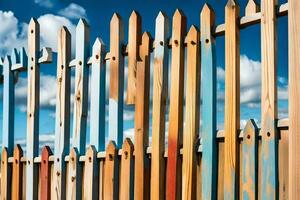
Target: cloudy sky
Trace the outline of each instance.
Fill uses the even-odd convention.
[[[194,24],[199,27],[199,13],[205,1],[209,2],[216,12],[216,24],[224,23],[224,12],[225,0],[217,0],[163,1],[154,0],[138,1],[131,0],[126,3],[114,0],[105,3],[95,0],[84,1],[54,0],[28,0],[24,1],[14,0],[0,0],[0,42],[1,46],[0,51],[0,57],[10,54],[12,47],[26,47],[27,43],[27,30],[29,21],[31,17],[37,18],[41,27],[41,46],[51,47],[55,52],[57,48],[57,33],[60,27],[64,25],[68,27],[72,35],[73,46],[74,45],[75,31],[76,25],[80,18],[85,18],[91,26],[91,43],[97,37],[101,37],[109,50],[109,25],[111,17],[114,12],[118,12],[122,17],[125,29],[125,41],[127,41],[128,35],[128,18],[133,10],[137,10],[142,17],[142,25],[143,31],[149,31],[153,37],[154,33],[155,18],[160,10],[165,12],[171,20],[176,7],[182,9],[188,19],[187,23],[188,27]],[[254,118],[259,125],[260,121],[261,68],[260,30],[260,26],[256,25],[241,31],[241,126],[243,127],[247,119]],[[53,140],[54,127],[56,84],[55,76],[56,74],[56,67],[55,63],[41,66],[41,83],[40,87],[41,91],[40,134],[40,141],[46,143]],[[278,67],[278,78],[279,118],[287,118],[287,78],[287,70],[288,66],[287,53],[287,17],[283,17],[278,20]],[[23,142],[26,136],[26,106],[27,80],[26,73],[22,73],[16,86],[15,133],[18,142]],[[216,43],[218,86],[218,101],[217,105],[218,115],[218,128],[223,129],[224,109],[224,80],[225,76],[224,67],[224,37],[218,37]],[[133,124],[134,113],[130,107],[126,107],[124,114],[124,129],[127,135],[133,135]],[[244,15],[244,11],[246,0],[240,0],[241,15]],[[288,0],[279,0],[280,5]],[[0,123],[0,132],[2,135],[2,123]],[[72,79],[72,85],[74,85],[74,79]],[[0,111],[2,113],[2,105]],[[2,121],[2,114],[0,120]]]

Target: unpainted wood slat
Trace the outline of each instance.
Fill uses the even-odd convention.
[[[52,152],[49,146],[44,146],[42,150],[41,156],[40,175],[40,184],[41,182],[40,189],[40,196],[42,200],[50,200],[51,198],[51,169],[49,160],[49,156],[52,155]]]
[[[98,163],[96,155],[97,152],[95,147],[91,145],[91,146],[88,147],[86,154],[85,166],[84,181],[83,199],[91,200],[95,200],[100,198],[98,196],[99,194],[98,188],[99,182],[99,174]]]
[[[2,150],[1,157],[1,192],[0,190],[1,198],[3,200],[10,199],[11,195],[11,168],[8,163],[8,152],[6,147],[5,146]]]
[[[82,173],[80,169],[79,158],[79,154],[77,149],[75,148],[71,148],[69,157],[68,170],[68,177],[66,183],[67,183],[66,194],[66,199],[75,200],[81,199],[82,195],[82,176],[81,178]]]
[[[259,12],[259,7],[255,0],[248,0],[248,2],[245,9],[245,16],[250,16]]]
[[[12,166],[13,166],[12,177],[12,200],[17,200],[22,199],[22,194],[23,176],[23,167],[22,169],[23,164],[21,162],[21,158],[23,155],[23,151],[20,145],[18,143],[14,149],[14,158]]]

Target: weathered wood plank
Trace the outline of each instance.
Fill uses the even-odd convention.
[[[150,47],[151,37],[149,33],[145,32],[142,37],[142,43],[140,47],[140,55],[141,61],[138,62],[137,69],[137,80],[138,84],[136,89],[135,116],[135,134],[134,136],[135,140],[134,144],[135,148],[135,174],[134,179],[135,183],[134,190],[134,199],[150,199],[150,187],[149,189],[150,182],[150,162],[148,156],[146,156],[146,149],[149,144],[149,107],[150,85]]]
[[[55,156],[54,163],[53,188],[55,195],[51,197],[54,199],[65,199],[66,195],[66,166],[64,158],[69,153],[70,143],[70,82],[71,84],[70,75],[70,70],[68,65],[70,60],[71,52],[71,35],[66,27],[62,27],[59,32],[58,40],[57,71],[57,79],[56,110],[55,133],[55,145],[54,154]]]
[[[81,178],[82,173],[80,169],[79,162],[79,154],[76,148],[72,148],[70,152],[69,158],[68,171],[68,178],[66,182],[67,187],[66,194],[66,199],[75,200],[81,199],[82,195],[82,190],[77,188],[81,188],[82,186],[82,176]]]
[[[167,200],[171,200],[180,199],[181,195],[181,179],[180,181],[181,173],[181,159],[179,156],[179,151],[182,144],[183,120],[183,106],[184,84],[184,38],[186,31],[186,18],[180,10],[176,10],[176,11],[173,17],[173,23],[172,27],[173,31],[172,36],[172,49],[171,82],[170,101],[169,124],[168,147],[167,181],[167,189],[166,194]]]
[[[243,155],[242,165],[243,169],[242,170],[242,184],[243,182],[242,191],[242,195],[244,200],[256,200],[258,197],[258,129],[254,121],[255,120],[249,120],[246,125],[244,129],[244,135],[242,149],[242,157]]]
[[[141,42],[142,21],[141,17],[139,13],[135,11],[133,11],[129,19],[128,48],[128,71],[127,90],[126,103],[129,104],[135,104],[136,88],[136,76],[137,64],[139,52],[139,46]]]
[[[196,199],[196,190],[197,192],[196,183],[197,178],[196,169],[197,165],[196,150],[195,145],[197,140],[199,136],[199,126],[200,104],[200,77],[201,73],[200,62],[199,30],[195,26],[191,26],[191,27],[187,35],[187,59],[186,94],[185,119],[185,123],[183,137],[183,142],[182,181],[182,199]]]
[[[122,48],[124,36],[122,19],[118,14],[114,14],[111,20],[110,25],[110,57],[111,55],[110,64],[110,90],[109,95],[110,93],[109,100],[109,140],[114,140],[119,147],[121,147],[123,140],[123,99],[124,93],[123,95],[124,87],[124,58],[122,54]]]
[[[224,198],[233,200],[238,198],[239,169],[239,165],[238,132],[240,124],[240,69],[239,30],[237,23],[239,15],[239,7],[235,0],[228,0],[225,10],[225,80],[225,124],[224,122],[225,130],[225,144],[224,181]]]
[[[134,198],[134,161],[133,156],[134,146],[130,139],[126,138],[123,144],[122,149],[122,156],[120,174],[120,188],[119,199],[126,200],[133,200]]]
[[[259,12],[259,7],[255,0],[248,0],[248,2],[245,9],[245,16],[250,16],[255,14]]]
[[[156,18],[155,33],[155,39],[157,42],[155,43],[154,56],[153,83],[153,98],[152,121],[152,143],[151,166],[151,200],[161,199],[165,199],[165,165],[164,161],[165,139],[165,120],[168,89],[168,48],[167,44],[169,33],[169,19],[164,13],[160,12]]]
[[[202,167],[202,199],[216,199],[217,195],[217,169],[218,157],[216,135],[216,122],[217,118],[216,109],[216,101],[217,81],[215,49],[215,39],[212,35],[211,29],[214,25],[215,17],[214,11],[210,7],[208,4],[205,4],[201,12],[200,20],[201,22],[201,56],[202,82],[201,89],[203,98],[202,99],[202,128],[200,133],[202,140],[202,148],[206,149],[202,153],[202,157],[201,161]]]
[[[11,167],[9,166],[8,159],[8,152],[6,147],[5,146],[2,150],[1,157],[1,192],[0,190],[1,198],[3,200],[10,199],[11,197]]]
[[[21,157],[23,156],[23,152],[21,146],[18,144],[17,144],[14,150],[13,160],[12,183],[12,200],[17,200],[22,199],[22,194],[23,176],[23,168],[22,170],[23,165],[21,162]]]
[[[118,200],[119,196],[118,191],[119,193],[119,165],[118,150],[116,145],[114,141],[110,141],[108,145],[106,150],[105,167],[104,172],[105,170],[104,180],[103,200]]]
[[[90,144],[94,146],[98,151],[105,151],[105,107],[106,77],[106,67],[104,62],[105,46],[101,39],[97,38],[93,46],[92,60],[91,71],[91,89],[90,112]]]
[[[288,10],[289,10],[288,20],[289,28],[289,199],[295,200],[299,198],[300,190],[300,174],[299,170],[300,166],[300,133],[300,123],[299,108],[300,88],[300,38],[300,27],[299,23],[300,15],[300,2],[296,0],[289,0],[288,4],[289,4]]]
[[[276,59],[277,53],[277,48],[276,11],[275,13],[276,0],[264,0],[262,3],[261,37],[261,49],[262,71],[262,79],[261,102],[261,124],[262,146],[262,192],[261,194],[263,199],[269,200],[278,198],[278,157],[278,134],[276,129],[277,121],[277,64]]]
[[[85,168],[84,179],[85,177],[84,182],[83,199],[92,200],[94,200],[99,199],[98,195],[99,195],[98,191],[99,181],[99,173],[97,157],[96,158],[97,153],[96,148],[93,146],[89,146],[86,153]]]
[[[52,152],[49,146],[44,146],[42,150],[41,158],[40,173],[40,181],[41,185],[40,186],[40,196],[42,200],[50,200],[51,198],[51,169],[49,160],[49,156],[52,155]]]
[[[36,19],[32,18],[29,24],[28,31],[28,72],[28,76],[27,115],[27,122],[26,155],[27,160],[26,171],[26,199],[38,199],[38,166],[34,162],[34,157],[38,156],[39,146],[38,147],[39,139],[39,104],[40,94],[39,90],[40,78],[40,67],[38,63],[39,43],[40,45],[39,39],[40,29],[39,24]]]
[[[73,117],[74,115],[73,122],[73,139],[72,146],[78,149],[79,155],[85,154],[86,142],[86,130],[87,122],[88,100],[88,82],[89,74],[87,62],[87,59],[89,55],[89,26],[84,19],[80,19],[78,24],[76,28],[76,62],[75,83],[74,106]]]

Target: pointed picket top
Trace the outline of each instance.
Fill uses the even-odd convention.
[[[111,140],[108,144],[106,149],[106,153],[107,155],[111,154],[113,154],[111,155],[116,154],[117,148],[117,146],[115,142]]]
[[[136,21],[141,19],[141,17],[139,13],[137,11],[133,10],[129,18],[129,21],[133,20]]]
[[[14,156],[14,157],[18,156],[16,157],[22,157],[23,156],[23,152],[22,148],[20,144],[16,144],[16,145],[14,149],[14,154],[13,152]]]
[[[94,145],[90,145],[87,149],[86,154],[86,162],[93,162],[94,160],[95,158],[96,160],[97,155],[97,151]]]
[[[231,8],[238,7],[239,6],[236,1],[237,0],[228,0],[226,6],[226,8]]]
[[[122,20],[121,16],[117,13],[114,13],[111,19],[110,24],[112,25],[116,24],[115,25],[119,24]]]
[[[66,37],[69,36],[71,36],[71,34],[67,27],[66,26],[62,26],[60,30],[61,34],[62,35]]]
[[[178,9],[176,9],[174,15],[173,16],[173,20],[185,18],[185,16],[182,10]]]
[[[258,12],[259,12],[259,6],[256,2],[255,0],[248,0],[248,2],[245,9],[245,15],[248,16],[249,16]]]
[[[152,40],[152,38],[149,32],[144,32],[142,36],[142,44],[147,44],[151,41],[149,40]]]
[[[250,140],[250,138],[252,142],[253,141],[256,133],[258,133],[258,128],[254,120],[253,119],[249,119],[251,120],[248,120],[243,132],[244,133],[243,137],[246,142]]]
[[[140,47],[140,55],[141,59],[145,59],[142,57],[147,56],[150,54],[150,44],[152,40],[152,38],[149,32],[144,32],[142,36],[142,43]]]
[[[39,24],[36,18],[31,18],[30,23],[29,21],[28,31],[31,31],[31,27],[32,28],[39,26]]]
[[[87,21],[83,18],[80,18],[78,23],[76,29],[79,29],[81,27],[89,27],[89,25]]]
[[[161,11],[160,11],[156,18],[156,24],[155,29],[156,31],[155,36],[155,40],[158,40],[156,44],[154,45],[161,45],[163,46],[167,39],[169,32],[169,19],[167,15]]]
[[[96,55],[99,50],[101,51],[104,50],[103,48],[105,45],[102,39],[98,37],[97,37],[93,45],[93,53],[96,53]]]
[[[133,152],[134,148],[134,146],[132,142],[129,138],[125,138],[122,148],[124,150],[122,151]]]
[[[215,13],[211,6],[207,3],[205,3],[203,7],[200,16],[201,14],[201,18],[209,17],[210,19],[210,23],[211,25],[214,24],[215,18]]]
[[[6,55],[4,59],[3,65],[5,66],[3,67],[11,67],[11,57],[7,55]]]
[[[197,42],[197,37],[199,32],[198,28],[194,25],[193,24],[190,28],[190,30],[188,32],[187,36],[188,42],[192,44],[196,44],[198,41]]]
[[[168,20],[168,17],[164,12],[160,11],[159,12],[156,18],[156,22],[159,21],[164,21]]]

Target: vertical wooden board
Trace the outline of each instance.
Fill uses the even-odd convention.
[[[55,133],[55,146],[54,153],[55,157],[54,164],[54,173],[53,186],[54,194],[56,194],[51,197],[54,199],[65,199],[66,175],[66,165],[64,160],[65,156],[69,153],[70,141],[70,77],[70,72],[69,65],[71,53],[71,35],[66,27],[62,27],[59,32],[58,41],[57,69],[57,79],[56,110]]]
[[[172,36],[172,50],[171,73],[171,81],[170,102],[169,123],[168,146],[168,155],[167,176],[166,181],[167,189],[166,194],[167,200],[171,200],[180,199],[181,195],[181,183],[180,179],[181,175],[181,161],[179,155],[180,148],[182,144],[183,120],[183,107],[184,85],[184,39],[186,31],[186,18],[180,10],[176,10],[173,19],[173,23],[172,27],[173,31]]]
[[[14,78],[14,74],[12,70],[11,69],[12,65],[12,61],[10,56],[6,56],[4,60],[3,67],[3,74],[4,78],[3,83],[3,122],[2,143],[2,148],[6,147],[8,152],[8,156],[12,155],[14,146],[14,96],[14,82],[15,82]],[[13,50],[12,55],[14,58],[13,54],[15,53]]]
[[[218,143],[218,180],[217,195],[217,199],[220,200],[224,200],[224,166],[225,148],[224,141]]]
[[[156,18],[155,37],[154,59],[153,80],[153,98],[152,121],[152,143],[151,166],[151,196],[150,194],[152,200],[161,199],[165,199],[165,165],[164,161],[165,141],[165,116],[167,100],[168,90],[168,46],[169,24],[169,19],[164,13],[160,12]]]
[[[23,165],[21,162],[21,157],[23,156],[23,152],[21,147],[18,143],[14,149],[14,153],[13,157],[14,157],[13,163],[12,180],[12,200],[16,200],[23,199],[22,196],[22,195],[23,175]]]
[[[203,98],[202,99],[202,127],[200,131],[201,136],[202,140],[202,180],[202,199],[216,199],[217,195],[217,166],[218,160],[216,134],[216,104],[217,81],[216,78],[217,75],[216,70],[215,43],[215,39],[212,35],[211,31],[213,26],[214,26],[215,16],[214,12],[208,4],[205,4],[201,12],[200,20],[201,22],[201,56],[202,82],[201,89]]]
[[[259,7],[255,0],[248,0],[248,2],[245,9],[245,16],[250,16],[258,12],[259,12]]]
[[[39,75],[40,69],[38,62],[39,44],[40,46],[39,39],[40,31],[39,24],[36,19],[32,18],[30,21],[28,29],[28,72],[27,109],[27,122],[26,155],[27,160],[26,171],[26,199],[38,199],[38,166],[34,162],[34,157],[38,156],[39,146],[38,147],[39,139],[39,102],[40,96],[39,89],[40,79]]]
[[[122,54],[122,47],[124,38],[123,25],[121,17],[118,14],[114,14],[111,20],[110,25],[110,90],[109,95],[110,93],[109,100],[109,139],[116,141],[119,148],[123,141],[123,100],[124,96],[123,91],[124,93],[124,58]]]
[[[8,152],[6,147],[5,146],[2,150],[1,157],[1,189],[0,193],[1,195],[1,199],[10,199],[11,197],[11,167],[9,166],[8,159]]]
[[[67,189],[66,199],[74,200],[81,199],[82,195],[82,175],[79,164],[79,154],[76,148],[72,148],[70,152],[69,159],[68,169],[67,186],[66,185]]]
[[[99,175],[98,163],[97,156],[97,152],[95,147],[93,146],[89,146],[86,153],[85,167],[84,180],[84,184],[83,199],[95,200],[100,198],[97,196],[99,195],[98,191]]]
[[[274,0],[262,0],[261,39],[262,77],[261,106],[261,123],[262,145],[262,199],[278,199],[278,164],[277,160],[278,152],[278,134],[276,129],[277,111],[277,57],[277,48],[276,11],[275,7],[277,2]]]
[[[196,180],[197,182],[196,175],[197,160],[196,157],[196,149],[195,145],[197,140],[199,136],[199,132],[200,92],[200,74],[201,70],[200,65],[200,56],[199,35],[199,31],[195,26],[191,26],[191,27],[187,35],[187,63],[186,90],[185,123],[183,137],[183,151],[182,174],[182,199],[196,199]]]
[[[104,185],[103,196],[103,200],[117,200],[119,197],[119,193],[118,195],[119,189],[119,181],[118,183],[119,177],[119,165],[118,150],[116,145],[114,141],[110,141],[108,145],[106,150],[105,167]]]
[[[103,190],[104,186],[104,165],[105,159],[100,159],[99,166],[99,199],[103,199],[104,198],[103,195],[104,197],[103,193],[104,194]]]
[[[76,62],[75,83],[74,106],[73,117],[74,115],[73,124],[73,139],[72,146],[78,149],[80,155],[85,154],[86,142],[86,131],[87,121],[88,99],[88,83],[89,73],[87,63],[87,59],[89,55],[89,25],[84,19],[80,19],[78,24],[76,28],[76,58],[77,64]]]
[[[286,155],[289,155],[289,131],[287,130],[280,130],[280,139],[278,145],[278,169],[279,193],[279,199],[282,200],[288,200],[289,198],[289,157]]]
[[[242,170],[242,195],[244,200],[256,200],[258,196],[257,188],[258,180],[257,181],[258,173],[257,174],[258,166],[258,129],[254,121],[255,120],[249,120],[246,125],[243,132],[244,136],[243,135],[242,156],[243,154],[242,165],[243,169]]]
[[[93,46],[92,60],[91,71],[91,89],[90,112],[90,144],[94,146],[98,151],[105,151],[105,101],[106,83],[105,78],[106,80],[106,68],[104,60],[105,54],[105,46],[103,42],[100,38],[97,38]]]
[[[123,144],[122,148],[122,152],[120,176],[120,188],[119,199],[126,200],[133,200],[134,198],[134,163],[133,156],[134,146],[130,139],[126,138]]]
[[[134,199],[150,199],[150,187],[149,189],[150,181],[150,162],[146,155],[146,149],[149,144],[149,106],[150,84],[150,51],[151,37],[149,33],[145,32],[142,37],[142,43],[140,47],[140,53],[141,61],[138,62],[137,69],[137,80],[138,84],[136,90],[137,88],[135,107],[135,136],[134,134],[135,142],[135,171],[134,182],[140,184],[135,184],[134,189]]]
[[[197,164],[196,169],[197,167],[196,172],[197,170],[196,177],[196,189],[197,187],[196,192],[196,199],[199,200],[203,199],[202,196],[202,155],[200,153],[196,153],[197,159]]]
[[[300,174],[299,170],[300,166],[300,133],[300,128],[299,103],[298,101],[300,97],[300,58],[299,54],[300,50],[300,27],[299,23],[300,9],[300,2],[296,0],[289,0],[288,5],[288,12],[289,40],[289,199],[293,200],[299,198],[300,190]]]
[[[126,103],[129,104],[135,104],[136,88],[136,76],[137,64],[139,52],[139,46],[141,42],[142,21],[141,17],[139,13],[135,11],[133,11],[129,19],[128,41],[128,74],[126,99]]]
[[[44,200],[50,200],[51,198],[51,171],[49,159],[49,156],[52,155],[52,152],[49,146],[44,146],[42,150],[41,159],[40,180],[41,184],[40,189],[41,187],[40,195],[41,199]]]
[[[240,67],[239,34],[238,22],[239,12],[239,7],[235,1],[236,0],[228,0],[225,10],[225,80],[225,124],[224,122],[225,130],[225,144],[224,181],[224,198],[233,200],[238,198],[239,162],[238,137],[238,132],[240,124]]]

